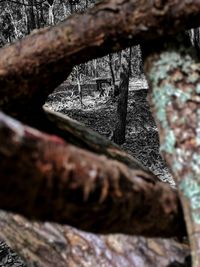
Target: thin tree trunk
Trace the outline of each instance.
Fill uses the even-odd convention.
[[[28,4],[30,5],[28,8],[28,18],[29,30],[30,32],[34,30],[35,29],[36,29],[35,15],[34,12],[34,0],[28,0]]]
[[[111,76],[112,82],[113,92],[113,96],[117,96],[115,94],[116,89],[115,86],[116,88],[115,78],[115,74],[113,68],[113,61],[112,54],[109,54],[109,65]]]
[[[43,11],[43,7],[41,2],[39,5],[40,15],[40,17],[39,22],[40,20],[40,25],[42,28],[45,24],[44,16]]]
[[[48,7],[49,5],[48,14],[48,21],[49,25],[54,25],[55,24],[54,11],[54,4],[50,5],[49,3]]]
[[[93,62],[93,66],[94,74],[93,74],[96,79],[98,77],[97,66],[97,59],[94,59]]]
[[[64,17],[65,18],[68,16],[67,11],[66,5],[65,1],[62,0],[63,11]]]
[[[76,66],[76,70],[77,82],[79,97],[81,106],[83,105],[82,98],[82,92],[81,79],[81,75],[79,71],[79,66]]]
[[[35,3],[36,15],[36,24],[38,30],[41,26],[40,23],[39,9],[38,11],[38,8],[37,1],[35,0],[34,3]]]
[[[194,31],[194,46],[196,49],[197,54],[200,60],[200,28],[195,28]]]
[[[77,148],[67,143],[55,136],[50,136],[24,126],[18,122],[0,113],[0,207],[9,210],[21,213],[31,218],[37,218],[43,220],[53,220],[57,222],[66,223],[87,231],[103,233],[123,233],[150,236],[183,236],[185,232],[185,227],[176,192],[166,185],[158,181],[154,176],[137,169],[133,170],[118,162]]]
[[[116,144],[122,144],[125,142],[126,126],[127,107],[128,101],[129,78],[130,74],[130,68],[131,54],[130,52],[127,56],[127,51],[123,51],[122,57],[122,61],[120,75],[119,93],[118,98],[117,109],[117,113],[116,124],[114,132],[114,137],[113,139]]]

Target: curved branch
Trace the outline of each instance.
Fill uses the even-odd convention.
[[[129,169],[124,165],[114,160],[110,160],[103,156],[98,156],[75,147],[66,143],[61,139],[55,136],[50,136],[25,126],[14,120],[0,113],[0,202],[1,208],[21,213],[29,217],[33,217],[44,220],[52,220],[72,225],[85,230],[102,233],[114,233],[118,232],[132,234],[151,236],[181,236],[185,234],[185,228],[182,213],[176,192],[168,186],[160,182],[153,176],[138,169]]]
[[[93,8],[89,10],[84,14],[78,14],[70,17],[62,23],[54,27],[41,30],[15,44],[0,50],[0,108],[9,114],[31,123],[31,118],[36,124],[39,117],[39,113],[47,95],[67,77],[74,65],[85,62],[93,58],[99,57],[112,52],[117,51],[133,44],[139,43],[165,35],[177,33],[179,31],[188,27],[197,26],[200,24],[200,4],[199,0],[187,1],[176,1],[168,0],[166,1],[130,0],[101,1]]]
[[[81,147],[96,153],[104,155],[111,159],[116,160],[125,164],[130,168],[143,170],[145,172],[150,174],[150,171],[145,167],[135,158],[131,155],[124,151],[118,146],[116,144],[87,127],[83,124],[63,114],[56,112],[44,107],[45,113],[48,119],[54,123],[54,127],[57,132],[58,130],[58,135],[69,141]]]

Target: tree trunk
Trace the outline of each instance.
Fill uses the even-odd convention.
[[[117,113],[116,124],[114,132],[114,137],[113,139],[115,143],[120,145],[124,143],[125,142],[126,126],[127,106],[128,100],[128,96],[129,82],[130,70],[131,54],[130,52],[128,56],[126,51],[123,51],[120,75],[119,93],[117,107]]]
[[[54,3],[51,4],[53,5],[49,4],[48,5],[49,8],[48,9],[48,21],[49,25],[54,25],[55,24],[54,11]]]
[[[81,75],[79,70],[79,66],[76,66],[76,72],[77,80],[78,92],[81,106],[83,106],[82,97],[82,92],[81,79]]]
[[[27,216],[44,220],[52,220],[63,223],[67,223],[85,230],[103,233],[112,233],[121,232],[129,234],[152,236],[171,236],[184,235],[185,231],[182,214],[177,197],[176,192],[166,185],[160,182],[153,176],[140,170],[133,170],[118,162],[85,151],[66,143],[58,137],[44,134],[25,126],[1,113],[0,118],[0,202],[1,208],[19,212]]]
[[[40,21],[39,11],[38,6],[39,6],[36,0],[34,2],[34,3],[36,11],[36,23],[37,29],[41,28]]]
[[[200,28],[195,28],[194,30],[193,28],[194,34],[194,39],[193,40],[194,46],[196,49],[199,60],[200,58]]]
[[[113,68],[113,58],[112,54],[109,54],[109,65],[111,76],[112,82],[113,92],[113,96],[117,96],[115,94],[116,89],[115,86],[116,88],[115,78],[115,74]]]
[[[93,62],[93,72],[94,78],[97,78],[98,77],[97,66],[97,59],[94,59]]]
[[[153,267],[157,266],[162,267],[176,266],[187,267],[190,259],[190,253],[188,245],[178,243],[171,239],[166,240],[160,239],[148,239],[141,237],[136,237],[120,235],[112,235],[102,236],[80,231],[68,226],[63,226],[56,224],[31,222],[20,216],[7,213],[0,211],[0,239],[5,240],[7,244],[19,254],[26,264],[26,267],[53,267],[57,266],[62,267],[125,267]],[[0,242],[1,254],[2,262],[7,266],[13,267],[22,262],[19,258],[16,263],[16,255],[7,247]],[[11,265],[8,265],[10,261]]]
[[[142,49],[146,56],[145,69],[152,87],[151,100],[155,118],[160,129],[161,149],[164,156],[173,174],[176,179],[179,190],[179,195],[183,206],[186,223],[191,245],[193,260],[193,267],[200,267],[200,214],[199,210],[200,206],[200,180],[199,182],[200,169],[200,111],[199,107],[200,103],[200,74],[199,63],[197,55],[187,40],[179,36],[178,38],[149,44],[148,48],[154,49],[154,51],[146,51],[147,47]]]
[[[34,10],[34,0],[28,0],[28,4],[30,5],[28,8],[28,19],[29,29],[29,33],[35,29],[37,28],[36,25]]]

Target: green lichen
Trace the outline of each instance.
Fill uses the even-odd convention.
[[[191,99],[191,93],[189,89],[187,92],[183,92],[183,91],[177,88],[175,88],[172,94],[170,95],[175,96],[183,103],[187,103],[186,102]]]
[[[200,224],[200,213],[196,212],[192,214],[193,221],[197,224]]]
[[[196,195],[190,200],[192,209],[195,210],[200,208],[200,195]],[[196,213],[195,211],[194,213]]]
[[[184,195],[188,200],[190,202],[190,206],[192,211],[192,216],[195,223],[200,224],[200,216],[199,212],[200,206],[200,188],[199,177],[194,174],[187,174],[187,175],[180,184],[180,188]],[[198,179],[195,179],[196,176]]]
[[[198,83],[196,87],[196,93],[199,94],[200,94],[200,83]]]
[[[195,177],[196,175],[199,181],[200,179],[200,155],[196,153],[194,153],[192,157],[191,165],[192,169],[193,173],[194,171]]]
[[[198,73],[196,72],[192,73],[190,76],[189,74],[188,81],[192,83],[196,83],[198,81],[199,77]]]
[[[182,169],[183,167],[180,161],[178,159],[174,161],[173,166],[173,170],[176,172],[174,173],[179,173]]]
[[[150,72],[150,79],[152,83],[153,91],[152,99],[156,112],[156,117],[164,131],[164,139],[161,146],[161,151],[163,151],[170,155],[173,155],[174,162],[172,164],[173,170],[177,175],[184,172],[188,163],[188,170],[184,177],[182,177],[182,181],[180,184],[180,189],[183,193],[190,203],[191,213],[195,223],[200,224],[200,156],[197,152],[195,153],[189,149],[187,151],[180,148],[176,148],[177,141],[171,123],[178,123],[179,125],[184,125],[189,118],[180,117],[176,114],[167,113],[175,101],[179,104],[179,108],[183,108],[188,101],[193,101],[194,97],[194,93],[200,94],[200,83],[197,83],[199,79],[199,68],[195,62],[189,50],[182,46],[181,51],[170,51],[162,53],[160,57],[154,64]],[[197,113],[196,143],[200,146],[200,108]]]
[[[195,180],[193,180],[193,176],[188,174],[183,180],[180,184],[180,188],[182,191],[185,197],[188,197],[186,198],[191,199],[196,195],[200,194],[200,184]]]
[[[169,154],[174,154],[174,148],[176,141],[176,139],[174,134],[172,130],[170,130],[166,133],[165,138],[165,139],[163,143],[160,148],[160,150],[168,153]]]

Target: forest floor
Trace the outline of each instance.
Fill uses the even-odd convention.
[[[143,78],[142,80],[135,79],[130,82],[128,103],[126,137],[126,142],[121,147],[134,156],[147,167],[163,181],[169,183],[174,186],[174,182],[159,152],[159,141],[157,128],[151,114],[149,105],[146,99],[148,90],[146,82]],[[88,89],[90,87],[84,86],[83,93],[83,105],[81,105],[80,100],[76,92],[73,95],[73,90],[65,82],[55,90],[49,97],[45,105],[52,110],[60,112],[82,123],[104,136],[110,137],[115,127],[116,117],[117,100],[113,99],[109,96],[99,97],[99,91]]]

